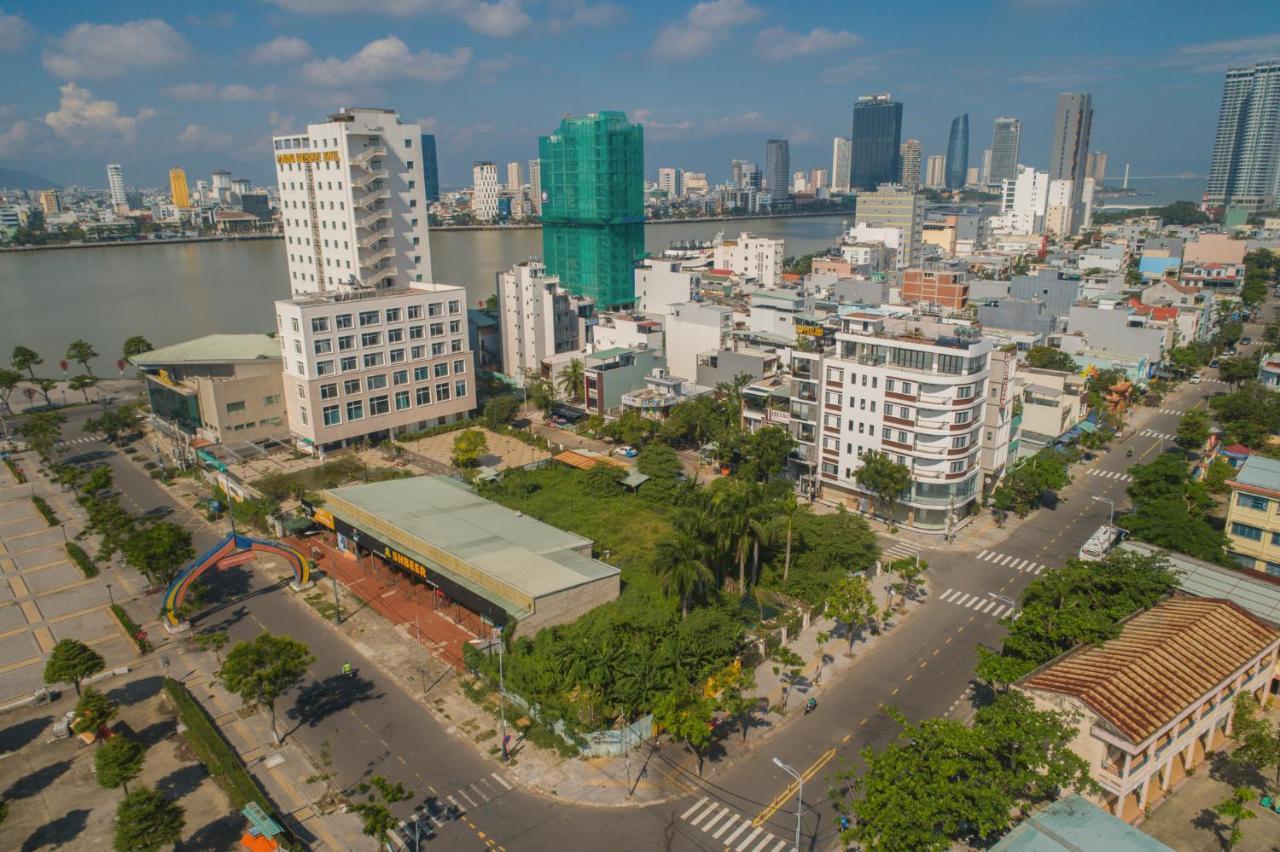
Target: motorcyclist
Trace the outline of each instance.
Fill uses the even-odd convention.
[[[816,698],[810,697],[807,701],[805,706],[806,712],[810,712],[816,709],[817,703]]]
[[[347,677],[351,677],[354,673],[351,663],[348,662],[343,664],[342,669],[342,674]]]

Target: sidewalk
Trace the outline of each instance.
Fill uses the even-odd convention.
[[[69,389],[69,380],[58,380],[55,387],[49,391],[49,396],[55,408],[62,408],[70,406],[82,406],[86,404],[85,395],[87,391],[88,403],[96,403],[107,397],[114,397],[121,401],[129,401],[143,390],[143,384],[136,379],[115,377],[116,378],[99,377],[100,381],[97,385],[84,391]],[[19,387],[9,398],[9,403],[15,416],[20,415],[31,409],[45,409],[45,397],[29,379],[24,378]],[[27,399],[26,390],[34,391],[31,398]]]

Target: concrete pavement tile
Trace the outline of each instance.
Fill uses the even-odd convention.
[[[40,597],[39,606],[44,618],[53,619],[108,603],[108,597],[103,583],[92,582],[64,589]]]
[[[24,484],[20,493],[15,489],[13,493],[0,494],[0,526],[16,520],[38,517],[34,504],[30,501],[29,490]]]
[[[38,627],[34,633],[35,639],[42,651],[46,652],[52,650],[56,643],[51,632],[48,627]]]
[[[95,610],[50,623],[49,627],[56,639],[72,638],[86,643],[109,636],[114,637],[119,636],[115,620],[102,610]]]
[[[0,673],[0,701],[6,701],[24,695],[30,695],[34,690],[44,686],[43,677],[44,661],[38,658],[23,667]]]
[[[0,633],[6,633],[12,630],[24,627],[29,623],[20,606],[14,605],[0,606]]]
[[[37,514],[6,521],[0,521],[0,535],[9,540],[14,536],[38,532],[45,529],[50,529],[46,521]]]
[[[41,650],[32,634],[28,632],[22,632],[0,639],[0,666],[7,666],[36,656],[40,656]]]
[[[67,552],[60,542],[55,546],[42,546],[21,550],[11,547],[12,557],[21,569],[25,570],[68,560]]]
[[[9,551],[16,554],[25,551],[45,547],[56,548],[65,553],[62,530],[58,528],[47,528],[43,530],[18,536],[6,535]],[[69,525],[67,532],[68,540],[75,535]]]
[[[10,602],[15,600],[18,596],[11,585],[12,580],[19,579],[14,577],[8,582],[0,578],[0,603]]]
[[[33,595],[42,596],[54,591],[85,580],[84,575],[75,567],[66,561],[37,570],[25,572],[22,577]]]

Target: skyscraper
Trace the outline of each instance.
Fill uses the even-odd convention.
[[[600,308],[634,303],[633,264],[644,255],[644,158],[643,127],[631,124],[622,112],[606,111],[587,115],[564,117],[555,133],[539,138],[543,198],[543,254],[548,273],[559,276],[563,286],[572,293],[592,297]]]
[[[37,195],[38,202],[44,215],[47,217],[55,215],[61,212],[61,203],[59,194],[57,190],[48,189],[46,190],[40,190]]]
[[[478,161],[473,164],[473,192],[471,204],[471,211],[476,220],[484,222],[494,220],[498,215],[498,184],[496,164],[490,161]]]
[[[731,185],[736,188],[744,188],[747,184],[747,177],[749,173],[748,163],[740,159],[731,160],[730,179]]]
[[[1208,180],[1203,200],[1205,208],[1222,208],[1229,205],[1253,209],[1269,209],[1280,199],[1280,58],[1244,68],[1230,69],[1226,74]]]
[[[666,192],[669,199],[673,199],[679,197],[680,193],[680,170],[673,167],[661,167],[658,171],[658,188]]]
[[[438,165],[436,149],[436,142],[434,134],[422,134],[421,139],[421,145],[424,179],[424,191],[425,199],[428,204],[439,200],[440,195]]]
[[[506,189],[512,193],[516,193],[522,190],[523,184],[521,177],[520,163],[518,161],[508,162],[506,169]]]
[[[860,96],[854,106],[851,139],[852,148],[851,185],[857,189],[875,189],[880,183],[895,183],[900,179],[901,169],[899,160],[901,140],[902,104],[893,100],[890,92]]]
[[[108,186],[111,205],[118,210],[127,208],[127,198],[123,179],[122,168],[119,164],[111,164],[107,165]]]
[[[918,189],[920,184],[921,159],[922,153],[920,140],[909,139],[902,143],[900,150],[901,170],[900,181],[904,188],[914,191]]]
[[[1080,207],[1088,153],[1093,112],[1090,94],[1085,93],[1062,93],[1058,97],[1049,171],[1050,182],[1071,181],[1070,192],[1063,190],[1055,195],[1051,184],[1051,194],[1059,201],[1069,198],[1069,209],[1060,217],[1056,217],[1060,234],[1074,233],[1083,219]]]
[[[169,175],[171,200],[174,206],[180,209],[185,209],[191,206],[188,186],[185,171],[181,168],[175,167],[170,170]]]
[[[528,163],[530,190],[531,202],[534,214],[541,217],[543,198],[541,183],[541,168],[539,159],[531,159]]]
[[[969,151],[969,129],[968,114],[967,113],[953,119],[950,128],[946,157],[946,172],[945,185],[948,190],[956,190],[965,186],[968,167]]]
[[[945,183],[945,157],[941,154],[934,154],[927,157],[927,167],[926,171],[925,184],[927,188],[935,189],[943,187]]]
[[[992,164],[992,158],[993,154],[992,149],[985,149],[983,152],[982,162],[977,183],[980,186],[986,186],[990,184],[989,180]]]
[[[1019,119],[1010,117],[998,117],[994,120],[991,153],[991,162],[987,180],[990,185],[998,185],[1007,180],[1016,181],[1020,142],[1021,123]]]
[[[1095,179],[1098,184],[1102,183],[1105,178],[1108,156],[1106,152],[1094,152],[1090,151],[1087,161],[1086,175]]]
[[[836,137],[833,141],[832,180],[832,191],[846,193],[850,190],[851,180],[851,143],[849,139],[844,137]]]
[[[789,193],[791,172],[790,168],[789,141],[781,139],[771,139],[767,141],[764,179],[767,189],[775,201],[788,198]]]
[[[216,201],[225,203],[230,201],[232,173],[226,170],[215,170],[212,174],[212,190]]]

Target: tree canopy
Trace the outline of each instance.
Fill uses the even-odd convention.
[[[854,472],[854,477],[860,487],[873,494],[877,500],[888,506],[888,515],[892,518],[897,500],[912,486],[911,471],[904,465],[894,461],[883,452],[867,452],[862,455],[860,467]]]
[[[1127,489],[1133,504],[1133,512],[1119,520],[1118,524],[1140,540],[1208,561],[1223,561],[1226,537],[1207,520],[1207,513],[1215,505],[1205,484],[1192,478],[1184,458],[1177,454],[1167,453],[1159,456],[1149,464],[1130,467],[1132,481]]]
[[[80,682],[86,678],[104,670],[105,662],[97,652],[78,640],[67,638],[59,641],[52,650],[44,670],[44,682],[49,684],[58,683],[72,683],[80,696]]]
[[[181,842],[185,819],[184,809],[153,788],[141,787],[129,793],[117,808],[115,824],[114,847],[117,852],[156,852],[163,847]]]
[[[145,749],[139,742],[123,734],[117,734],[109,739],[98,748],[95,757],[95,772],[98,782],[104,787],[110,789],[122,786],[127,796],[129,782],[135,780],[141,772],[145,756]]]
[[[229,691],[239,696],[245,704],[265,705],[270,711],[272,734],[278,744],[280,740],[276,727],[275,700],[299,684],[315,659],[305,644],[288,637],[262,633],[251,641],[239,642],[228,652],[218,673],[218,678]]]
[[[1077,362],[1067,353],[1057,349],[1045,346],[1033,346],[1026,352],[1026,362],[1029,367],[1074,373],[1078,373],[1080,368]]]
[[[162,586],[171,582],[183,566],[195,557],[191,534],[186,528],[170,522],[162,521],[140,526],[122,542],[122,551],[128,562],[143,573],[153,585]]]
[[[476,429],[468,429],[459,433],[454,439],[451,456],[452,465],[459,468],[469,468],[476,467],[488,449],[487,439],[483,431]]]

